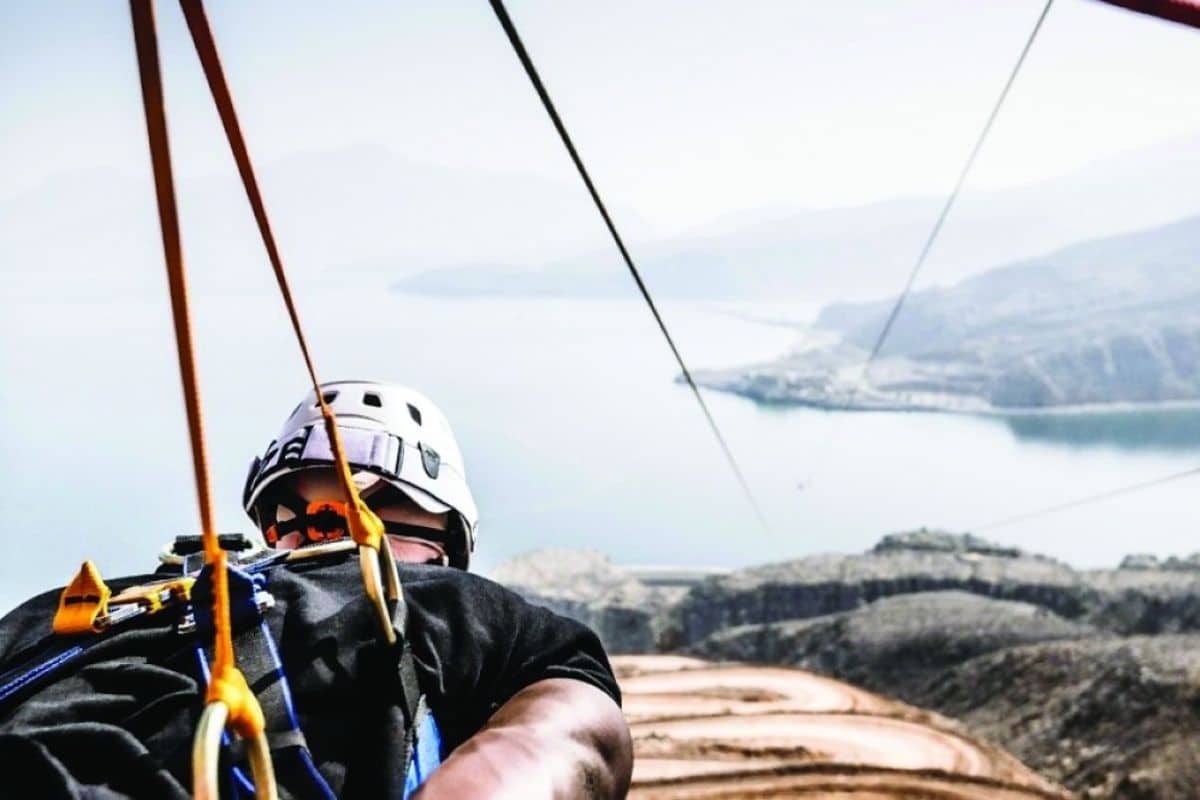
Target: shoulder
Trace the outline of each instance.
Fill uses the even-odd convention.
[[[0,673],[12,666],[12,662],[20,659],[29,649],[45,643],[47,639],[53,638],[53,620],[58,607],[58,603],[64,587],[61,586],[41,593],[27,600],[0,618]],[[151,574],[124,577],[107,582],[115,593],[127,587],[162,579]]]

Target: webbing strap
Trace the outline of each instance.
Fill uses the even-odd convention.
[[[240,663],[262,707],[266,724],[265,732],[283,796],[307,800],[335,800],[335,794],[315,765],[296,716],[289,685],[273,638],[265,622],[260,618],[257,623],[249,626],[239,634],[237,642]],[[202,670],[206,662],[202,650],[197,650]],[[241,783],[252,785],[243,775]],[[241,757],[235,753],[235,761],[241,761]]]
[[[91,643],[82,645],[73,645],[62,651],[57,652],[27,668],[14,673],[10,672],[0,679],[0,711],[4,710],[5,703],[43,678],[53,673],[63,665],[85,652]]]
[[[386,609],[380,591],[385,581],[387,598],[394,601],[399,597],[399,582],[390,548],[383,546],[384,531],[380,520],[361,498],[353,482],[334,413],[325,400],[299,317],[280,252],[269,219],[208,20],[201,0],[180,0],[181,7],[219,115],[279,288],[320,409],[335,461],[337,473],[347,505],[347,519],[352,539],[363,548],[369,548],[378,556],[373,564],[365,552],[361,557],[367,591],[376,606],[386,639],[390,643],[395,641],[395,633],[387,621]]]
[[[170,295],[177,353],[185,402],[195,481],[206,560],[214,569],[214,615],[216,630],[214,674],[208,693],[209,702],[221,702],[228,708],[230,725],[244,737],[253,738],[261,735],[263,727],[261,710],[235,663],[229,621],[226,555],[219,545],[215,527],[199,388],[191,327],[189,302],[174,187],[152,0],[130,0],[137,58]]]

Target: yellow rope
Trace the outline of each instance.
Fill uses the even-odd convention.
[[[208,703],[220,701],[229,709],[229,725],[244,737],[253,739],[262,735],[265,726],[261,708],[235,663],[232,639],[226,553],[220,548],[215,528],[198,379],[191,327],[189,301],[176,205],[152,0],[130,0],[133,27],[172,309],[175,337],[187,418],[206,563],[211,565],[214,584],[215,657],[207,697]]]

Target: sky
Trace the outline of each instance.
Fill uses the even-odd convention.
[[[733,2],[508,0],[511,12],[621,228],[664,236],[762,218],[767,211],[830,208],[948,191],[1042,7],[1041,1],[862,0]],[[74,529],[93,508],[57,503],[56,466],[30,470],[68,445],[83,453],[120,453],[127,461],[95,482],[94,495],[115,503],[137,491],[154,499],[125,532],[140,554],[166,530],[190,530],[189,477],[180,458],[185,440],[172,354],[133,45],[125,2],[0,3],[0,209],[25,200],[24,214],[0,217],[0,264],[21,284],[36,272],[61,274],[100,291],[78,296],[31,289],[10,300],[0,331],[1,462],[14,465],[4,500],[39,530]],[[496,207],[492,196],[460,209],[449,196],[430,203],[434,243],[455,235],[485,250],[496,237],[549,239],[556,218],[524,203],[544,189],[551,211],[577,197],[556,223],[594,225],[582,252],[604,252],[619,267],[575,173],[486,3],[242,2],[210,0],[207,6],[248,139],[294,273],[305,319],[331,326],[310,262],[332,264],[365,221],[396,239],[386,217],[399,203],[366,220],[347,195],[375,199],[349,174],[345,195],[313,197],[314,177],[340,179],[350,155],[381,153],[402,163],[370,189],[387,193],[396,176],[424,175],[438,187],[444,170],[505,177],[451,185],[509,187],[511,175],[528,176],[528,191],[508,199],[544,227],[510,232],[504,214],[493,228],[452,219]],[[1057,0],[969,183],[963,211],[977,190],[1029,184],[1120,153],[1200,134],[1200,33],[1086,0]],[[185,225],[193,290],[218,263],[261,294],[272,289],[214,110],[176,4],[158,4],[170,129]],[[221,502],[235,520],[242,463],[294,401],[303,377],[278,304],[254,301],[255,317],[230,320],[228,286],[194,293]],[[466,410],[467,429],[492,429],[487,386],[413,366],[445,357],[395,330],[388,311],[351,332],[372,346],[335,346],[329,330],[312,338],[326,378],[369,373],[424,384],[447,378],[449,405]],[[546,353],[499,352],[490,380],[512,383],[544,370],[535,358],[575,357],[548,337]],[[639,307],[648,371],[670,390],[675,366]],[[59,579],[75,556],[74,550],[48,553],[42,566],[21,565],[36,585]],[[617,403],[559,410],[592,415],[570,429],[602,429],[601,419],[627,423]],[[419,329],[423,337],[440,325],[467,339],[494,335],[489,326],[464,326],[447,310]],[[143,436],[133,448],[108,421],[132,413]],[[109,307],[102,299],[131,285],[154,293]],[[572,471],[575,451],[554,449],[553,470]],[[713,353],[686,340],[693,364],[712,364]],[[539,406],[521,404],[524,425],[540,430]],[[686,437],[707,435],[689,404]],[[1103,475],[1067,497],[1112,487]],[[742,497],[728,486],[722,507],[743,509]],[[213,355],[213,337],[225,336],[230,360]],[[614,368],[612,391],[634,390]],[[87,387],[88,413],[79,413],[78,385]],[[729,430],[754,445],[754,427]],[[297,225],[318,231],[298,246]],[[726,475],[714,448],[712,475]],[[573,319],[555,320],[579,336]],[[465,302],[452,313],[476,316]]]
[[[692,0],[591,3],[512,0],[509,8],[603,192],[664,236],[757,208],[799,209],[861,204],[895,196],[947,191],[1042,6],[1041,0],[961,3],[952,0],[696,2]],[[486,171],[514,171],[567,183],[576,178],[486,3],[224,2],[207,5],[253,152],[259,163],[362,144],[381,145],[411,161]],[[1200,131],[1200,101],[1193,80],[1200,72],[1200,33],[1087,0],[1057,0],[969,184],[972,189],[1029,183],[1110,155]],[[4,3],[0,13],[0,199],[29,189],[61,172],[106,167],[141,176],[148,167],[126,4],[82,2]],[[226,149],[177,5],[158,4],[176,170],[187,177],[230,170]]]

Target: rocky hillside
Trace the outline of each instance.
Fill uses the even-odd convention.
[[[614,652],[680,652],[711,659],[790,665],[836,677],[955,717],[1048,776],[1072,789],[1095,797],[1194,797],[1178,787],[1197,785],[1187,754],[1200,750],[1200,555],[1161,561],[1148,556],[1131,556],[1115,569],[1079,571],[1064,563],[964,535],[924,530],[889,536],[864,554],[816,556],[733,572],[699,581],[678,599],[662,596],[605,560],[600,594],[588,598],[586,579],[538,580],[526,569],[522,591],[566,611],[594,625]],[[554,563],[582,563],[573,559],[533,557],[552,573]]]
[[[908,299],[865,383],[852,367],[863,363],[891,310],[893,301],[826,306],[815,326],[836,336],[836,344],[803,348],[775,363],[700,374],[703,384],[771,402],[874,408],[923,408],[960,410],[1021,409],[1120,403],[1153,403],[1200,400],[1200,217],[1192,217],[1166,226],[1077,244],[1038,258],[996,268],[951,287],[914,292]]]
[[[1194,798],[1200,779],[1200,635],[1056,641],[997,651],[936,674],[906,698],[960,719],[979,735],[1003,744],[1034,769],[1090,797],[1149,798]]]
[[[1200,571],[1184,569],[1123,569],[1080,571],[1052,559],[990,544],[975,537],[923,530],[884,538],[871,552],[858,555],[821,555],[739,571],[696,587],[669,611],[658,644],[666,649],[689,646],[716,632],[736,626],[811,618],[859,609],[876,600],[897,595],[934,592],[958,592],[988,598],[1029,604],[1061,618],[1117,634],[1154,633],[1200,630]]]
[[[624,653],[657,652],[659,620],[679,594],[648,586],[598,552],[547,549],[517,557],[500,565],[491,574],[492,579],[518,590],[528,599],[585,623],[599,634],[611,652]]]

